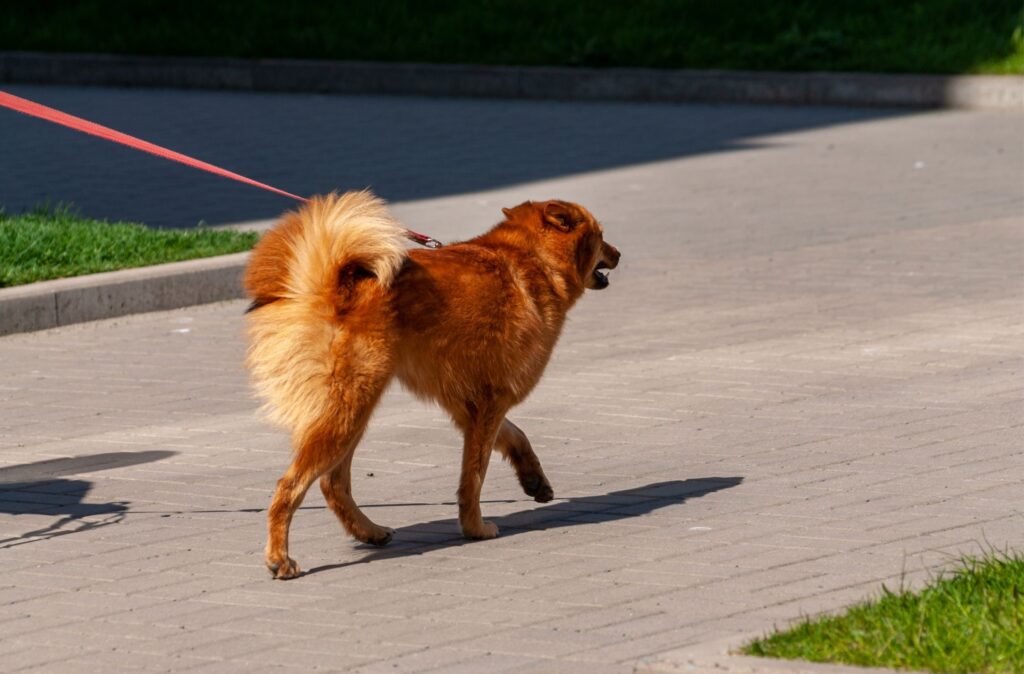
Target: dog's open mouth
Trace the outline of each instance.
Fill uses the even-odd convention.
[[[601,289],[606,288],[609,284],[607,273],[602,273],[601,269],[609,269],[608,265],[602,260],[596,266],[592,273],[593,277],[594,289]]]

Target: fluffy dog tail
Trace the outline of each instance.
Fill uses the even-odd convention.
[[[389,349],[376,348],[387,334],[388,312],[385,297],[407,254],[402,226],[391,216],[383,201],[367,191],[314,197],[296,212],[287,213],[254,247],[244,278],[244,285],[253,302],[248,313],[250,344],[247,360],[257,389],[266,402],[271,418],[292,430],[299,442],[320,420],[337,414],[345,401],[345,387],[390,376]],[[356,362],[360,373],[348,371]]]

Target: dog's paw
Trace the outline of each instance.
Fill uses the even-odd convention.
[[[480,522],[482,526],[471,528],[463,526],[462,531],[465,538],[476,540],[482,540],[495,538],[498,534],[499,528],[492,522],[484,520]]]
[[[545,477],[536,473],[531,473],[520,477],[520,483],[525,493],[539,503],[546,503],[552,500],[554,495],[552,487]]]
[[[291,579],[297,577],[301,574],[301,570],[298,564],[291,557],[286,557],[284,561],[271,561],[269,558],[266,563],[269,571],[274,579],[283,580]]]
[[[549,503],[554,497],[554,493],[552,487],[548,484],[544,484],[535,494],[531,494],[536,502],[541,503]]]
[[[377,526],[370,534],[364,537],[358,537],[361,542],[380,547],[387,545],[392,539],[395,532],[393,528]]]

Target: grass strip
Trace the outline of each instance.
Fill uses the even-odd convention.
[[[1,49],[197,56],[218,56],[568,66],[947,73],[1024,73],[1024,7],[1019,0],[791,0],[782,3],[756,0],[446,0],[345,1],[197,0],[80,0],[73,2],[10,1],[0,13]]]
[[[883,590],[879,598],[851,608],[840,616],[807,620],[784,632],[778,632],[747,646],[743,651],[749,655],[950,673],[1024,673],[1024,558],[1018,555],[995,554],[981,558],[967,558],[952,575],[941,576],[919,592]]]
[[[157,230],[136,223],[100,221],[79,217],[65,207],[17,215],[8,215],[0,212],[0,288],[46,280],[240,252],[250,249],[258,239],[257,233],[202,229],[184,230]]]

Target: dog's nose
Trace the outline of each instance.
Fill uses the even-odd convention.
[[[603,242],[603,247],[602,256],[606,264],[609,269],[614,269],[617,265],[621,256],[619,251],[613,246]]]

